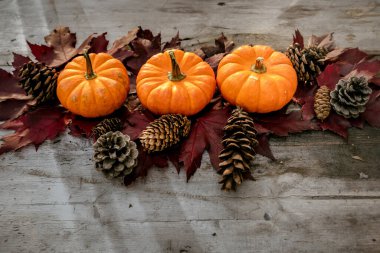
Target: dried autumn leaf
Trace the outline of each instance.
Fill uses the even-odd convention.
[[[255,122],[256,122],[266,129],[270,130],[270,132],[278,136],[288,136],[289,133],[296,133],[301,132],[307,130],[319,130],[318,124],[310,120],[304,120],[302,116],[302,110],[296,109],[288,113],[284,110],[272,113],[264,114],[254,114]]]
[[[179,162],[183,162],[187,177],[187,181],[192,176],[201,165],[202,156],[204,151],[207,150],[209,155],[212,166],[218,171],[219,165],[219,159],[218,157],[222,149],[222,145],[221,143],[223,135],[223,128],[226,123],[229,116],[228,108],[217,110],[214,109],[206,110],[197,117],[193,123],[190,135],[183,141],[179,158]]]
[[[89,43],[89,52],[92,53],[97,53],[106,52],[109,42],[106,38],[106,36],[107,32],[106,32],[96,37],[92,37],[92,38]]]
[[[29,110],[31,102],[32,103],[34,102],[27,100],[7,99],[9,100],[1,101],[0,104],[0,113],[1,111],[0,117],[0,121],[4,121],[13,118],[15,118],[21,115],[25,112]]]
[[[304,47],[304,39],[301,33],[297,28],[295,31],[295,34],[293,36],[293,44],[297,43],[299,44],[301,49],[305,48]]]
[[[169,42],[166,42],[163,47],[162,51],[165,51],[169,49],[181,49],[181,38],[179,36],[179,32],[177,32],[176,36],[172,38]]]
[[[342,77],[340,74],[340,66],[337,64],[329,64],[325,69],[317,78],[318,86],[327,86],[330,90],[334,90],[338,82]]]
[[[25,95],[25,92],[18,83],[19,79],[6,71],[2,69],[0,69],[0,100],[14,99],[23,100],[27,100],[30,98],[29,97]]]
[[[322,122],[320,123],[320,127],[324,130],[329,130],[343,137],[343,138],[347,138],[348,136],[348,128],[352,127],[351,126],[351,123],[347,119],[340,115],[338,115],[334,112],[331,112],[329,116]]]
[[[97,118],[93,119],[88,118],[84,118],[80,116],[70,113],[65,114],[65,119],[68,123],[69,121],[68,128],[71,131],[68,133],[76,137],[84,137],[88,138],[92,137],[92,129],[99,123],[100,123],[101,119]]]
[[[375,90],[377,91],[373,91],[368,102],[366,106],[366,109],[362,116],[369,125],[380,128],[380,90]]]
[[[323,47],[329,51],[332,51],[335,47],[335,43],[333,37],[333,33],[329,33],[321,36],[312,35],[309,39],[308,43],[308,47]]]
[[[207,46],[201,47],[202,52],[203,51],[207,58],[211,57],[217,54],[224,53],[230,53],[232,50],[234,46],[234,42],[227,39],[227,37],[225,37],[223,33],[216,39],[215,40],[215,46]]]
[[[17,77],[20,69],[23,65],[31,61],[31,59],[29,57],[23,56],[19,54],[15,53],[13,53],[13,60],[12,65],[14,68],[13,74],[16,78]]]
[[[0,154],[19,149],[30,144],[34,144],[36,148],[47,139],[51,140],[57,137],[62,132],[65,130],[66,124],[64,117],[64,110],[59,107],[48,108],[50,107],[44,107],[24,114],[16,119],[8,121],[0,125],[0,129],[11,129],[17,131],[2,138],[3,143],[0,147]]]
[[[103,40],[104,34],[100,35],[99,38],[95,36],[95,34],[90,35],[78,48],[75,48],[76,44],[76,34],[71,32],[68,27],[56,27],[49,35],[45,36],[45,41],[47,45],[41,45],[33,44],[27,41],[28,44],[33,54],[38,61],[46,64],[51,67],[59,67],[68,62],[79,53],[80,53],[86,48],[91,48],[91,45],[97,47],[97,48],[93,50],[100,50],[100,48],[104,46],[106,42]]]
[[[144,129],[148,126],[147,125],[155,119],[153,115],[148,111],[142,111],[144,112],[135,111],[131,113],[127,116],[125,120],[126,122],[124,129],[121,131],[125,134],[129,135],[131,138],[131,140],[136,140]]]
[[[276,160],[270,148],[269,139],[269,135],[267,134],[261,134],[257,136],[258,145],[255,146],[255,152],[260,155],[264,156],[272,160]]]

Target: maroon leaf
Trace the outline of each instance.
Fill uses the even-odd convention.
[[[179,32],[177,32],[176,36],[171,39],[170,41],[165,43],[163,47],[162,51],[165,51],[169,49],[180,49],[181,47],[181,40],[179,36]]]
[[[0,129],[14,129],[16,132],[1,138],[5,142],[0,147],[0,154],[19,149],[30,144],[34,144],[37,149],[40,144],[47,139],[51,140],[57,137],[62,132],[65,130],[66,124],[64,117],[64,112],[62,108],[56,107],[50,108],[44,107],[25,114],[16,119],[4,123],[0,125]]]
[[[66,114],[66,119],[69,123],[68,127],[70,131],[69,134],[70,134],[77,137],[84,137],[88,138],[92,137],[92,130],[97,124],[101,122],[102,119],[98,118],[93,119],[85,118],[82,117],[71,113]]]
[[[189,137],[183,142],[181,149],[179,158],[180,162],[183,162],[188,181],[191,177],[200,166],[203,153],[206,149],[209,153],[211,164],[217,171],[219,167],[219,159],[218,157],[222,148],[222,144],[221,144],[223,133],[223,128],[226,123],[229,116],[228,108],[217,110],[204,111],[200,116],[196,118],[191,130]]]
[[[13,75],[2,69],[0,69],[0,100],[12,99],[27,100],[31,97],[26,96],[24,91],[18,83],[18,78],[14,77]]]
[[[380,61],[362,61],[355,65],[353,69],[347,76],[363,76],[368,80],[372,80],[379,72],[380,74]]]
[[[129,45],[131,42],[137,38],[137,34],[143,29],[141,27],[137,27],[130,31],[126,35],[119,39],[115,41],[114,42],[112,46],[108,51],[108,53],[112,55],[114,57],[122,61],[134,55],[134,54]]]
[[[362,116],[368,123],[370,125],[374,127],[380,127],[380,90],[375,90],[377,91],[373,91],[367,104],[365,112],[362,115]]]
[[[109,42],[106,38],[106,36],[107,32],[106,32],[102,34],[101,35],[92,37],[89,43],[89,47],[90,46],[89,52],[94,53],[98,53],[105,52],[107,51],[107,47],[109,43]]]
[[[304,39],[301,33],[297,28],[295,31],[295,35],[293,35],[293,44],[298,43],[300,46],[302,50],[304,47]]]
[[[270,148],[269,139],[268,134],[260,134],[257,136],[258,144],[255,148],[255,151],[256,153],[266,157],[273,160],[276,160]]]
[[[132,140],[136,140],[144,129],[148,126],[147,125],[155,119],[154,116],[148,111],[146,110],[142,112],[136,111],[135,111],[128,115],[126,119],[126,123],[122,132],[130,136]]]
[[[335,59],[336,61],[339,61],[354,64],[369,56],[364,52],[362,51],[357,48],[347,48],[343,53],[339,55],[337,59]],[[334,60],[334,59],[330,59],[331,61],[335,61]]]
[[[309,120],[303,120],[302,115],[302,110],[294,110],[287,114],[283,110],[281,111],[272,113],[264,114],[258,114],[254,116],[257,122],[266,129],[270,130],[274,134],[280,136],[288,136],[289,133],[296,133],[301,132],[307,130],[317,130],[319,129],[318,125],[314,122]]]
[[[12,64],[12,65],[14,68],[13,74],[17,77],[20,69],[24,64],[29,62],[32,60],[29,57],[23,56],[19,54],[15,53],[13,53],[14,58]]]
[[[30,101],[28,100],[27,100],[8,99],[0,102],[0,113],[1,111],[0,117],[0,121],[4,121],[12,118],[16,118],[18,117],[29,109],[29,105]]]
[[[345,118],[344,117],[339,115],[334,112],[331,112],[329,116],[322,122],[320,124],[322,130],[329,130],[343,137],[343,138],[347,138],[348,136],[348,128],[352,127],[351,126],[351,123]]]
[[[335,47],[335,43],[333,37],[333,33],[329,33],[321,36],[317,36],[313,35],[309,38],[308,47],[323,47],[327,49],[328,51],[332,51]]]
[[[317,78],[318,86],[327,86],[330,90],[334,90],[338,81],[342,78],[340,74],[340,72],[341,70],[339,65],[337,64],[329,64],[325,69]]]
[[[310,120],[315,117],[314,106],[314,97],[318,87],[316,86],[307,86],[301,85],[303,86],[298,86],[297,89],[296,93],[294,96],[293,100],[302,106],[301,111],[302,109],[302,119],[305,120]]]

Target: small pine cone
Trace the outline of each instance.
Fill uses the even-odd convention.
[[[359,114],[365,111],[365,106],[369,99],[370,95],[372,92],[365,77],[355,77],[355,76],[346,81],[342,79],[338,82],[334,91],[331,91],[330,95],[331,97],[330,102],[334,110],[339,114],[347,118],[358,118]]]
[[[123,125],[122,124],[120,119],[116,118],[113,118],[109,119],[105,119],[95,126],[92,130],[92,132],[95,137],[95,138],[99,138],[102,135],[108,132],[114,132],[122,130]]]
[[[155,120],[149,124],[146,128],[141,134],[139,138],[144,149],[149,152],[153,152],[162,151],[180,142],[182,138],[186,137],[189,133],[191,124],[190,120],[185,116],[177,114],[166,114]]]
[[[330,91],[327,86],[323,86],[319,88],[315,95],[314,108],[314,110],[318,119],[323,121],[325,119],[329,116],[331,108],[330,99]]]
[[[59,73],[53,68],[47,67],[45,64],[41,63],[28,62],[20,69],[19,74],[20,79],[20,84],[25,91],[28,95],[32,95],[36,100],[36,104],[40,104],[45,102],[52,101],[56,99],[56,90],[57,80]]]
[[[325,65],[324,60],[325,57],[328,52],[324,47],[310,47],[301,49],[300,45],[296,42],[294,45],[290,45],[285,53],[292,63],[295,70],[296,70],[298,79],[299,81],[304,83],[313,84],[313,82],[323,69]]]
[[[233,111],[224,128],[224,134],[222,142],[224,147],[219,156],[220,162],[219,166],[223,176],[222,180],[220,182],[223,190],[236,190],[236,186],[242,183],[243,179],[243,174],[250,171],[250,163],[255,157],[255,153],[254,148],[258,142],[256,139],[256,132],[252,118],[248,114],[240,108],[238,108]]]
[[[97,140],[93,146],[94,147],[95,155],[94,153],[95,166],[98,171],[102,171],[107,177],[112,178],[123,176],[130,174],[135,166],[137,165],[138,150],[135,142],[131,141],[129,136],[118,131],[116,132],[108,132],[100,136]]]

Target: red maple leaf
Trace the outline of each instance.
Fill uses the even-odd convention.
[[[17,132],[2,137],[3,143],[0,147],[0,154],[19,149],[30,144],[34,144],[36,148],[47,139],[51,140],[57,137],[62,132],[65,130],[66,124],[64,117],[64,110],[59,107],[55,107],[51,108],[47,107],[43,107],[25,114],[16,119],[8,121],[0,125],[0,129],[11,129]]]
[[[222,145],[221,143],[223,135],[223,128],[226,123],[229,116],[229,111],[228,107],[223,109],[216,109],[206,110],[199,116],[195,118],[192,127],[190,134],[187,139],[185,139],[182,145],[179,157],[179,161],[183,163],[187,177],[187,181],[192,176],[201,165],[202,155],[205,150],[207,150],[209,155],[212,166],[218,171],[219,165],[219,159],[218,157],[222,149]]]
[[[291,110],[288,114],[284,108],[283,110],[271,113],[263,114],[256,114],[253,116],[256,122],[266,129],[267,129],[272,133],[278,136],[288,136],[289,133],[296,133],[301,132],[307,130],[319,130],[319,127],[317,123],[311,120],[307,120],[303,119],[302,114],[302,110],[298,109]]]
[[[380,127],[380,90],[377,90],[372,92],[370,99],[367,104],[365,112],[362,115],[365,120],[366,122],[367,120],[368,124],[374,127]]]
[[[258,144],[255,148],[255,152],[260,155],[264,156],[273,160],[276,160],[270,148],[269,138],[269,134],[258,134],[257,137]]]
[[[344,116],[339,115],[334,112],[331,112],[329,116],[322,122],[320,124],[322,130],[329,130],[343,137],[343,138],[347,138],[348,136],[348,130],[351,126],[351,125],[350,121],[343,117]]]
[[[121,131],[125,134],[129,135],[131,139],[132,140],[136,140],[144,129],[148,126],[147,125],[155,119],[152,113],[146,110],[142,112],[136,110],[136,111],[133,112],[127,115],[125,119],[124,129]]]

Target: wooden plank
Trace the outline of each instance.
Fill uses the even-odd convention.
[[[184,45],[192,45],[201,42],[208,42],[223,32],[232,36],[238,34],[240,39],[245,37],[244,42],[248,40],[252,43],[259,44],[268,44],[279,50],[284,50],[291,42],[291,36],[297,27],[307,35],[334,32],[339,46],[344,47],[359,47],[374,55],[379,53],[377,42],[380,35],[379,18],[380,12],[378,3],[372,0],[354,1],[315,1],[309,0],[288,2],[276,0],[258,1],[245,0],[229,1],[223,5],[217,4],[224,1],[215,0],[209,1],[176,1],[122,1],[118,0],[106,1],[71,0],[65,1],[32,0],[28,1],[7,1],[0,2],[0,27],[1,35],[0,46],[1,50],[0,65],[5,65],[12,59],[11,51],[27,54],[25,39],[41,44],[45,35],[57,25],[67,25],[78,34],[78,41],[82,41],[87,36],[94,32],[108,32],[108,38],[113,41],[138,25],[151,29],[156,33],[161,32],[164,40],[168,40],[179,30],[183,38],[188,38]]]

